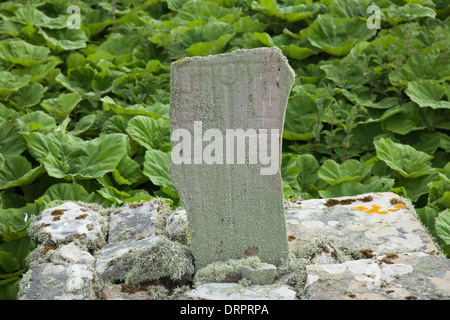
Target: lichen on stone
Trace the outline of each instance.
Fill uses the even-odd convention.
[[[127,253],[122,257],[118,263],[119,268],[125,272],[125,284],[138,285],[144,282],[156,280],[163,278],[168,278],[175,281],[191,277],[194,272],[194,267],[190,250],[186,247],[178,243],[172,241],[166,237],[162,236],[160,240],[145,248]]]
[[[148,294],[151,298],[153,300],[185,300],[189,298],[184,293],[191,289],[190,288],[189,286],[183,286],[177,287],[172,290],[172,292],[164,286],[160,285],[151,285],[146,288],[146,290]]]
[[[213,282],[217,283],[224,282],[238,282],[241,278],[241,271],[243,266],[250,266],[257,263],[261,262],[258,256],[252,256],[251,257],[240,259],[230,259],[224,262],[218,262],[212,263],[202,268],[197,271],[194,277],[194,286],[196,287],[201,285],[205,283],[209,283]]]

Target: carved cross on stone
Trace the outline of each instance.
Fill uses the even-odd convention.
[[[295,75],[279,48],[258,48],[249,50],[237,50],[231,53],[205,57],[191,57],[173,63],[171,67],[171,94],[170,115],[172,150],[171,177],[180,194],[182,203],[188,213],[189,229],[191,240],[190,244],[197,268],[216,262],[256,255],[264,262],[279,265],[288,254],[282,182],[280,171],[282,133],[286,106]]]

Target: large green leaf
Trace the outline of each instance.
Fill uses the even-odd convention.
[[[188,1],[180,1],[181,7],[175,11],[179,11],[177,18],[183,21],[183,22],[192,21],[199,19],[206,21],[212,17],[217,18],[215,19],[223,18],[227,16],[233,16],[237,14],[240,8],[226,8],[217,3],[212,2],[208,1],[196,0],[192,0]],[[170,1],[174,7],[174,1]]]
[[[3,168],[0,172],[0,190],[18,186],[26,185],[30,184],[46,171],[40,166],[33,168],[31,164],[25,157],[18,155],[14,155],[12,156],[5,157],[5,163]]]
[[[187,48],[187,52],[192,56],[215,54],[219,53],[220,51],[231,38],[235,35],[233,27],[229,24],[219,21],[215,21],[203,25],[194,27],[189,29],[180,36],[179,40],[182,45]]]
[[[405,190],[408,198],[409,198],[414,202],[418,200],[420,196],[424,195],[430,192],[430,187],[427,185],[431,182],[437,179],[438,175],[437,171],[427,175],[423,175],[413,178],[401,177],[397,179],[396,178],[395,187],[403,187]]]
[[[373,192],[384,192],[389,190],[394,184],[394,180],[392,179],[380,178],[367,183],[368,182],[362,183],[355,181],[345,181],[339,184],[333,185],[324,190],[319,191],[320,196],[324,198],[330,198],[346,196],[353,196],[366,193]]]
[[[47,61],[50,51],[47,47],[33,45],[25,41],[21,40],[4,40],[0,42],[0,57],[12,63],[21,65],[25,67],[30,67],[37,64],[40,64]]]
[[[66,28],[67,17],[62,15],[57,18],[52,18],[48,16],[41,11],[37,9],[30,6],[24,6],[15,11],[15,16],[14,21],[27,25],[27,24],[31,24],[37,27],[43,27],[51,29],[59,29]]]
[[[41,111],[33,111],[35,112],[28,113],[16,119],[15,124],[16,130],[23,135],[26,135],[33,131],[39,130],[42,131],[53,131],[56,127],[56,123],[54,118],[45,113]]]
[[[294,22],[305,19],[313,15],[319,11],[320,7],[318,3],[311,4],[307,4],[301,3],[294,5],[288,6],[290,5],[281,6],[274,0],[260,0],[258,1],[252,1],[252,8],[257,11],[261,12],[270,17],[274,16],[287,21],[288,22]]]
[[[330,6],[330,12],[333,17],[338,18],[357,18],[359,17],[364,18],[368,16],[367,9],[370,4],[370,0],[333,0]]]
[[[71,29],[66,28],[62,29],[41,29],[38,31],[40,35],[42,35],[46,41],[48,47],[53,51],[59,53],[63,51],[74,50],[86,47],[87,36],[83,30],[79,29]]]
[[[131,53],[135,47],[136,43],[134,39],[125,35],[121,34],[115,34],[113,33],[104,43],[99,46],[97,50],[103,52],[109,53],[113,56],[119,57]]]
[[[309,192],[320,184],[320,180],[317,172],[318,172],[320,166],[317,160],[313,155],[309,154],[304,154],[297,157],[296,165],[300,171],[297,177],[297,180],[302,191],[306,191]]]
[[[424,17],[435,18],[436,12],[431,8],[426,7],[419,4],[412,3],[408,3],[400,6],[392,5],[387,8],[380,9],[380,18],[388,22],[393,25],[397,24],[404,21],[409,21]]]
[[[2,251],[0,251],[0,274],[9,273],[13,273],[13,272],[18,270],[20,266],[20,264],[18,260],[10,253]]]
[[[23,237],[0,244],[0,252],[5,252],[11,254],[16,260],[19,263],[13,267],[17,268],[11,272],[17,271],[26,267],[26,259],[28,255],[36,246],[36,245],[29,236],[23,236]]]
[[[40,82],[44,79],[46,79],[49,73],[54,70],[56,66],[62,62],[61,60],[53,56],[47,60],[48,62],[41,64],[30,66],[32,67],[18,69],[18,68],[12,70],[11,73],[20,78],[24,78],[31,77],[29,81],[32,82]]]
[[[450,101],[440,100],[445,96],[446,92],[445,88],[439,84],[439,82],[435,80],[416,80],[408,83],[408,86],[405,92],[409,97],[421,107],[430,107],[434,109],[450,109]]]
[[[0,209],[0,243],[10,242],[16,240],[23,238],[27,235],[27,230],[28,224],[25,218],[25,213],[23,208],[17,209]]]
[[[46,88],[40,84],[35,82],[33,82],[28,85],[19,89],[11,95],[12,102],[16,105],[18,109],[25,107],[27,108],[35,105],[41,102],[41,100],[48,88]]]
[[[121,101],[115,100],[108,96],[103,97],[99,100],[102,101],[104,105],[106,110],[111,110],[117,114],[134,115],[143,115],[151,117],[156,119],[159,118],[168,118],[168,113],[169,105],[157,103],[150,105],[134,104],[136,105],[129,105]]]
[[[312,133],[314,123],[317,121],[317,107],[315,101],[321,93],[317,91],[315,85],[307,84],[302,86],[298,86],[294,89],[288,101],[284,125],[283,138],[290,140],[309,140],[314,137]]]
[[[25,75],[21,77],[17,77],[10,73],[6,71],[0,71],[0,98],[4,98],[20,88],[21,88],[25,86],[30,82],[31,76],[29,75]]]
[[[143,146],[148,149],[157,149],[161,148],[165,144],[170,143],[170,125],[168,120],[162,119],[156,119],[148,117],[142,116],[136,116],[128,122],[127,131],[133,139]]]
[[[81,95],[75,91],[71,93],[65,93],[61,94],[56,98],[47,99],[41,102],[41,107],[43,108],[49,113],[54,115],[57,119],[64,119],[70,115],[70,114],[82,99]]]
[[[81,27],[86,33],[88,36],[92,37],[98,34],[110,25],[113,24],[112,16],[108,12],[104,10],[97,10],[93,9],[86,12],[83,10],[83,19]]]
[[[28,143],[30,152],[38,161],[42,161],[49,175],[56,178],[62,178],[70,180],[73,178],[85,179],[98,178],[102,176],[106,173],[114,171],[122,158],[126,153],[127,139],[125,135],[121,134],[105,134],[91,140],[84,141],[71,135],[56,131],[53,133],[45,135],[35,132],[30,134]]]
[[[115,181],[120,185],[131,185],[134,183],[142,182],[147,179],[143,174],[140,166],[137,162],[132,159],[127,155],[125,155],[120,162],[117,167],[113,172],[112,175]]]
[[[446,209],[445,211],[441,212],[436,220],[436,222],[435,226],[437,234],[446,244],[446,245],[450,246],[450,209]]]
[[[77,136],[83,133],[91,128],[94,123],[96,118],[96,114],[89,114],[80,119],[76,124],[74,129],[68,133],[74,136]]]
[[[433,157],[423,152],[419,151],[408,145],[403,145],[398,143],[394,143],[391,139],[384,139],[384,138],[374,142],[378,158],[386,163],[392,169],[400,173],[401,176],[408,178],[414,178],[429,174],[435,171],[430,165],[429,162]]]
[[[283,53],[290,58],[298,60],[302,60],[308,58],[316,52],[309,48],[304,48],[292,43],[287,43],[280,38],[273,39],[268,33],[264,32],[253,32],[253,38],[261,42],[268,47],[272,47],[276,46],[280,48]],[[280,39],[280,41],[276,40]]]
[[[404,85],[411,81],[424,80],[436,80],[441,82],[450,79],[450,57],[441,52],[437,54],[433,54],[414,56],[407,59],[405,64],[401,66],[399,71],[389,73],[389,80],[394,85]]]
[[[171,152],[166,153],[159,150],[147,150],[145,157],[144,168],[143,172],[150,180],[154,184],[161,187],[166,187],[171,189],[176,190],[171,179],[169,175],[169,169],[171,162]]]
[[[27,148],[26,143],[23,137],[15,130],[14,125],[8,122],[0,123],[0,150],[4,157],[16,155],[20,155]]]
[[[376,29],[371,29],[367,28],[366,22],[358,19],[359,18],[334,18],[330,15],[319,15],[315,21],[308,27],[308,38],[311,44],[330,54],[337,56],[342,56],[347,54],[358,42],[368,40],[376,34]]]
[[[5,163],[5,159],[3,155],[0,153],[0,172],[3,168]]]
[[[361,163],[357,160],[351,159],[346,161],[341,164],[336,163],[334,160],[326,160],[321,167],[318,172],[318,176],[329,184],[334,185],[341,183],[345,181],[355,181],[360,182],[371,173],[371,167]]]
[[[297,180],[300,170],[296,165],[297,160],[297,156],[290,154],[283,154],[281,158],[282,161],[281,166],[281,174],[283,182],[287,184],[292,191],[297,192],[301,190],[300,186]]]
[[[85,201],[89,197],[89,193],[80,185],[71,183],[59,183],[52,186],[45,191],[44,195],[48,195],[51,201],[57,200],[72,201]]]

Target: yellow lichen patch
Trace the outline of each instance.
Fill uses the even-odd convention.
[[[184,60],[186,58],[183,58],[176,60],[174,63],[180,62]]]
[[[388,209],[389,212],[395,212],[399,210],[400,209]]]
[[[405,208],[405,205],[401,203],[397,203],[394,205],[398,208]]]
[[[389,212],[387,211],[380,211],[381,207],[377,205],[373,204],[372,207],[372,209],[367,210],[366,213],[369,214],[375,213],[382,214],[386,214]]]
[[[354,207],[356,210],[364,212],[368,214],[378,213],[379,214],[386,214],[390,212],[388,211],[380,211],[381,207],[377,205],[373,204],[372,203],[372,207],[373,208],[369,209],[363,206]]]

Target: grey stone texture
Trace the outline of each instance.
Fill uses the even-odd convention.
[[[420,252],[401,254],[388,254],[379,256],[375,259],[366,259],[350,261],[341,264],[307,265],[306,298],[313,300],[349,300],[353,299],[364,300],[448,300],[450,296],[450,260],[445,258]]]
[[[352,197],[344,197],[332,199],[315,199],[302,201],[298,203],[287,203],[286,208],[286,218],[290,249],[295,252],[299,251],[308,241],[320,236],[327,237],[333,240],[338,247],[360,250],[364,249],[373,251],[373,254],[420,251],[427,252],[438,252],[438,249],[417,218],[414,209],[409,201],[393,193],[370,193]]]
[[[186,293],[187,296],[192,298],[208,300],[296,300],[296,293],[293,289],[286,285],[280,284],[262,286],[264,285],[255,285],[247,287],[234,283],[206,283]]]
[[[48,209],[43,212],[30,222],[29,234],[36,242],[54,245],[70,243],[74,241],[78,243],[78,245],[88,249],[94,249],[103,246],[106,242],[105,235],[107,232],[107,218],[91,208],[79,205],[73,202],[68,201],[56,207]]]
[[[201,299],[306,299],[312,300],[329,299],[383,299],[418,300],[435,299],[448,300],[450,296],[450,260],[445,257],[426,234],[412,208],[405,199],[391,193],[372,193],[357,196],[332,199],[285,201],[285,221],[288,226],[290,251],[290,268],[283,264],[277,268],[273,281],[268,280],[262,285],[252,284],[253,271],[262,270],[259,258],[254,256],[241,260],[217,262],[201,269],[194,270],[189,251],[189,241],[185,247],[177,239],[187,226],[185,209],[181,208],[171,211],[160,209],[152,219],[156,219],[159,232],[167,231],[166,235],[151,234],[155,229],[152,224],[147,224],[149,230],[143,230],[134,219],[143,208],[153,206],[148,202],[119,208],[115,211],[137,210],[129,213],[130,221],[123,217],[122,224],[128,225],[129,235],[150,234],[146,237],[106,243],[101,247],[94,246],[90,249],[76,237],[69,243],[47,243],[48,237],[36,237],[39,246],[27,257],[28,270],[21,279],[18,298],[26,300],[44,300],[75,299],[102,300]],[[80,227],[77,217],[85,213],[88,206],[68,204],[49,209],[40,214],[47,214],[56,210],[72,208],[72,220],[67,219],[64,227],[69,231]],[[176,291],[172,292],[164,285],[168,278],[170,285],[177,283]],[[250,275],[243,270],[243,266],[253,266]],[[98,219],[99,229],[104,228],[105,219]],[[202,281],[194,281],[201,274]],[[36,217],[35,221],[41,221],[42,217]],[[58,234],[66,234],[58,228]],[[300,239],[300,229],[304,236]],[[169,232],[172,227],[175,233]]]
[[[113,281],[118,280],[124,280],[126,275],[127,270],[124,270],[121,266],[122,259],[130,253],[145,249],[161,239],[161,237],[159,236],[154,235],[140,240],[129,240],[112,243],[99,250],[96,256],[96,271],[99,276],[104,279]]]
[[[227,165],[226,129],[256,130],[257,137],[266,128],[270,134],[272,129],[278,129],[278,135],[267,139],[269,154],[278,152],[281,157],[281,136],[283,129],[286,105],[294,78],[294,73],[287,61],[278,48],[258,48],[249,50],[237,50],[231,53],[205,57],[190,57],[171,65],[171,104],[169,113],[172,133],[179,128],[189,131],[194,145],[194,121],[201,121],[203,132],[210,129],[220,130],[223,138],[223,164],[195,164],[196,145],[192,151],[192,163],[171,164],[170,175],[180,194],[183,205],[188,214],[191,249],[195,259],[196,268],[201,268],[213,262],[244,258],[253,255],[259,256],[263,262],[279,265],[288,255],[288,248],[283,207],[283,191],[278,159],[278,171],[272,175],[261,175],[261,169],[269,166],[260,164],[260,158],[255,165],[248,160],[243,164],[238,164],[236,159]],[[270,150],[271,139],[278,139],[280,150]],[[245,160],[254,155],[249,153],[250,148],[247,144]],[[237,143],[234,143],[233,156],[237,157]],[[210,143],[203,141],[201,146],[203,151]]]
[[[250,280],[252,285],[262,285],[271,284],[273,281],[277,270],[276,266],[270,264],[264,263],[259,263],[249,266],[243,266],[242,271],[242,277],[246,279]]]
[[[63,264],[43,263],[29,270],[23,277],[18,295],[18,299],[23,300],[95,300],[96,298],[94,287],[93,288],[94,272],[88,266],[80,264]]]
[[[148,202],[143,202],[126,205],[112,212],[109,216],[109,226],[108,243],[118,242],[128,240],[135,240],[139,238],[144,238],[154,234],[157,229],[157,213],[160,205],[155,201],[150,201]]]

